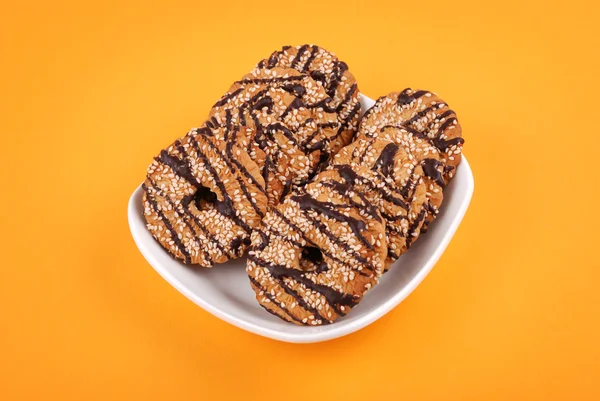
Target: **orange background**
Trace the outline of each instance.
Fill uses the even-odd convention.
[[[481,5],[479,1],[346,2],[342,5],[306,0],[295,2],[216,2],[160,5],[149,2],[18,2],[2,5],[0,16],[2,178],[0,202],[1,241],[0,316],[0,400],[317,400],[600,400],[600,268],[598,249],[600,65],[599,5],[572,0],[564,3],[504,1]],[[283,44],[317,43],[336,52],[350,67],[365,94],[374,97],[408,86],[435,90],[457,110],[466,138],[465,152],[475,173],[475,194],[462,226],[432,273],[408,299],[375,324],[345,338],[313,345],[286,344],[249,334],[210,315],[181,296],[153,271],[137,250],[127,229],[126,199],[144,177],[146,166],[159,149],[201,122],[213,102],[260,59]]]

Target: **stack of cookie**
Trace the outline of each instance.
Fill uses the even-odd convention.
[[[357,84],[346,64],[327,51],[316,46],[285,47],[258,63],[255,69],[238,81],[216,102],[203,126],[193,130],[159,154],[149,168],[143,198],[148,229],[167,251],[185,263],[206,267],[241,257],[248,248],[247,272],[259,303],[269,312],[289,322],[307,325],[329,324],[347,313],[427,228],[438,212],[443,199],[443,190],[460,161],[463,139],[455,113],[433,92],[407,90],[380,98],[359,122],[360,110]]]

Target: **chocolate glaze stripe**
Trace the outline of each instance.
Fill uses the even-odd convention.
[[[272,304],[276,306],[285,313],[286,316],[288,321],[293,320],[299,323],[302,323],[300,319],[296,318],[289,310],[282,306],[279,300],[278,300],[271,294],[257,281],[253,277],[249,276],[250,281],[259,291],[263,291],[262,295],[269,299]],[[257,295],[261,296],[260,294]]]
[[[349,208],[352,207],[360,209],[366,209],[368,215],[381,222],[381,217],[374,206],[366,199],[365,195],[354,189],[350,185],[341,183],[336,181],[331,180],[321,182],[322,185],[328,188],[332,189],[339,194],[347,198],[349,205],[334,205],[337,207]],[[363,203],[361,204],[355,201],[349,196],[349,192],[353,192],[357,196],[360,198]]]
[[[271,210],[286,223],[290,227],[301,236],[304,241],[308,244],[312,246],[320,249],[323,255],[336,262],[341,264],[345,264],[347,263],[338,258],[330,252],[328,250],[322,249],[314,242],[305,235],[303,231],[286,217],[276,208]],[[285,236],[277,232],[272,232],[277,235],[282,239],[291,243],[295,245],[295,243],[290,240]],[[369,276],[361,271],[356,270],[360,273],[362,275]],[[299,245],[303,247],[305,246]]]
[[[375,272],[375,267],[365,258],[360,255],[348,244],[342,241],[330,231],[327,229],[326,225],[317,219],[311,216],[307,215],[305,217],[316,229],[327,237],[332,243],[336,244],[346,251],[351,257],[361,264],[367,267],[371,271]],[[360,274],[369,277],[369,274],[365,273],[357,268],[351,267],[352,269],[356,271]]]
[[[406,183],[400,190],[400,192],[404,198],[408,200],[410,195],[409,192],[414,183],[415,185],[414,179],[416,178],[417,183],[418,181],[421,177],[415,173],[415,170],[417,169],[413,169]],[[412,188],[416,188],[416,186]]]
[[[334,122],[323,123],[317,124],[317,129],[310,134],[301,144],[302,147],[307,147],[314,138],[320,133],[322,133],[322,129],[333,128],[337,128],[340,124],[336,121]]]
[[[336,111],[338,113],[340,113],[347,104],[349,104],[352,99],[353,94],[356,92],[357,88],[357,83],[355,82],[349,89],[341,103],[337,106]]]
[[[267,62],[267,68],[270,69],[274,68],[278,61],[281,53],[276,51],[270,55],[270,56]],[[262,68],[261,69],[265,67],[264,63],[264,59],[259,62],[258,67],[258,68]]]
[[[312,246],[320,249],[323,255],[336,262],[342,264],[347,264],[327,250],[319,248],[319,246],[305,235],[303,231],[286,217],[278,210],[275,208],[271,210],[286,223],[290,227],[301,236],[304,241],[308,244]],[[301,245],[278,232],[273,231],[272,227],[265,227],[263,228],[270,230],[274,234],[280,238],[296,246],[304,247],[306,246]],[[268,243],[268,237],[267,240]]]
[[[273,315],[285,321],[291,322],[291,320],[289,318],[285,317],[274,311],[266,307],[264,304],[260,303],[259,304],[264,310]]]
[[[372,148],[377,138],[367,137],[369,142],[368,143],[360,157],[357,154],[359,147],[356,147],[353,151],[351,158],[352,160],[356,160],[357,158],[358,157],[358,165],[362,165],[366,156]]]
[[[423,169],[425,177],[426,176],[432,180],[438,185],[442,188],[446,187],[443,178],[442,173],[437,169],[444,164],[434,159],[428,158],[421,161],[421,165]]]
[[[382,211],[380,212],[383,218],[389,223],[403,220],[407,220],[407,215],[402,215],[392,216]],[[389,225],[385,227],[387,231],[391,231],[400,234],[402,234],[403,237],[405,235],[399,231],[398,230],[398,229],[391,225]]]
[[[409,104],[416,100],[412,95],[411,95],[407,93],[411,90],[410,88],[406,88],[399,94],[396,102],[397,106],[401,107]]]
[[[221,151],[210,141],[207,142],[210,148],[225,162],[229,169],[233,172],[240,187],[245,196],[248,200],[255,211],[261,218],[265,216],[256,204],[256,200],[252,197],[244,181],[239,177],[233,165],[234,163],[242,173],[248,178],[249,182],[254,184],[260,190],[262,189],[261,185],[256,181],[242,164],[232,155],[231,150],[233,143],[233,142],[226,143],[226,155],[223,155]]]
[[[339,81],[344,72],[343,68],[340,68],[340,64],[339,60],[335,57],[334,61],[331,74],[329,76],[329,82],[327,90],[328,95],[332,98],[336,97],[335,96],[335,92],[339,84]],[[344,65],[345,67],[345,62]],[[347,65],[346,68],[347,70]]]
[[[229,254],[213,234],[202,224],[197,216],[192,213],[189,209],[189,205],[190,201],[189,202],[185,197],[182,201],[183,208],[186,213],[192,217],[195,223],[204,233],[213,244],[225,255]]]
[[[307,312],[312,313],[315,319],[324,321],[322,322],[326,324],[331,323],[330,320],[321,315],[317,309],[312,307],[306,302],[305,298],[286,283],[284,278],[277,278],[276,280],[286,293],[294,298],[298,304],[300,306],[306,310]]]
[[[312,63],[315,58],[317,54],[319,49],[318,46],[314,46],[313,44],[312,49],[312,50],[309,57],[305,63],[303,69],[302,67],[302,72],[305,72],[309,71],[311,63]]]
[[[244,181],[238,176],[237,171],[241,171],[248,179],[251,184],[254,184],[260,190],[262,189],[261,185],[257,182],[242,164],[232,155],[231,150],[227,151],[228,147],[233,146],[233,142],[228,142],[226,145],[226,151],[225,156],[211,141],[207,141],[208,145],[226,164],[233,173],[245,196],[249,201],[253,208],[261,218],[264,216],[256,204],[256,200],[252,197]],[[238,170],[234,167],[234,163],[238,169]]]
[[[197,188],[201,187],[201,184],[195,176],[193,175],[192,170],[187,160],[181,160],[174,156],[169,154],[166,150],[162,150],[159,157],[155,157],[156,161],[165,165],[169,167],[177,176],[182,178],[188,182],[192,185]]]
[[[190,230],[193,235],[193,239],[198,245],[202,245],[198,234],[196,230],[191,223],[190,220],[189,212],[175,204],[168,194],[166,194],[159,188],[151,177],[147,175],[147,179],[148,179],[154,191],[166,200],[173,210],[183,215],[185,224]],[[203,247],[201,247],[206,261],[212,266],[213,261],[211,256],[209,252]],[[180,212],[183,211],[183,213]]]
[[[434,146],[443,152],[446,152],[448,148],[450,148],[454,146],[462,145],[464,143],[464,139],[461,137],[455,137],[455,138],[447,140],[443,140],[439,138],[435,138],[434,141]]]
[[[251,196],[247,186],[245,182],[239,177],[236,170],[233,165],[234,164],[239,167],[241,167],[240,171],[245,174],[251,184],[254,182],[259,190],[263,187],[255,180],[246,169],[246,168],[233,157],[230,158],[228,154],[224,155],[211,141],[207,141],[208,145],[225,163],[234,175],[236,180],[245,196],[256,213],[262,218],[265,217],[263,213],[256,204],[256,200]],[[229,142],[225,147],[227,154],[227,148],[229,145],[233,145],[233,142]]]
[[[282,132],[286,138],[290,140],[294,146],[298,147],[298,143],[296,138],[292,132],[283,124],[281,122],[277,122],[271,124],[266,127],[266,131],[272,134],[276,132]]]
[[[303,101],[299,98],[295,98],[288,106],[284,112],[279,116],[279,120],[283,120],[287,114],[291,113],[292,111],[301,107],[305,107],[305,105]]]
[[[349,307],[355,306],[357,302],[352,295],[343,293],[331,287],[317,283],[305,277],[304,273],[298,270],[279,265],[275,265],[253,255],[249,255],[249,259],[258,265],[267,269],[273,278],[289,278],[304,286],[306,288],[321,294],[333,310],[340,316],[344,316],[346,312],[341,310],[340,306]]]
[[[358,114],[361,108],[360,102],[358,102],[351,111],[346,117],[345,119],[342,119],[340,126],[337,133],[334,138],[334,139],[338,137],[348,126],[356,114]]]
[[[185,259],[185,263],[187,264],[191,263],[191,258],[189,253],[179,238],[171,223],[161,210],[159,208],[154,198],[150,193],[147,186],[144,184],[142,184],[142,188],[145,192],[148,200],[152,207],[156,212],[163,223],[169,232],[173,241],[184,257]]]
[[[400,256],[401,255],[397,255],[391,248],[388,248],[388,258],[392,259],[393,261],[397,260]]]
[[[340,316],[344,316],[347,312],[342,310],[340,306],[346,306],[351,307],[355,306],[357,302],[352,295],[341,292],[331,287],[317,283],[307,277],[298,270],[294,270],[292,274],[287,276],[291,279],[303,285],[308,289],[318,292],[322,295],[333,310]],[[281,272],[281,266],[276,266],[269,270],[274,277],[281,275],[286,276],[285,271]]]
[[[182,200],[183,210],[190,216],[191,216],[196,224],[204,233],[217,247],[224,255],[228,255],[228,252],[223,248],[218,240],[206,229],[195,215],[188,210],[189,202],[185,203],[185,197],[183,201]],[[193,177],[196,183],[191,183],[198,189],[203,188],[200,182],[191,172],[191,168],[188,161],[189,160],[189,156],[187,152],[178,139],[175,143],[175,145],[180,153],[183,157],[186,162],[185,166],[186,166],[188,170],[187,174]],[[163,197],[167,198],[170,203],[171,199],[165,194],[157,188],[153,180],[149,177],[148,177],[156,191],[160,193]],[[210,257],[206,260],[213,261]],[[191,229],[195,234],[195,230]],[[175,209],[174,205],[171,206]],[[171,158],[175,158],[172,155]],[[180,162],[184,162],[181,159]]]
[[[343,215],[330,206],[331,202],[319,201],[308,194],[309,193],[303,193],[305,194],[292,196],[292,200],[298,202],[300,209],[305,211],[312,210],[324,215],[341,223],[347,223],[354,233],[368,249],[373,249],[373,245],[362,235],[362,231],[367,227],[364,221]]]
[[[399,125],[390,124],[383,126],[380,130],[381,133],[386,129],[391,128],[397,129],[404,130],[408,132],[421,139],[427,140],[430,144],[442,152],[444,152],[450,147],[455,145],[459,145],[464,143],[464,139],[460,137],[455,138],[447,140],[442,139],[437,136],[434,138],[429,137],[425,132],[418,131],[411,127],[403,123]],[[438,135],[442,134],[440,132]]]
[[[233,98],[243,90],[245,88],[240,87],[234,91],[229,93],[225,95],[218,101],[212,106],[214,107],[220,107],[226,104]]]
[[[235,84],[269,84],[287,82],[298,81],[306,78],[306,75],[293,75],[295,76],[284,77],[262,78],[251,78],[240,80],[233,83]]]
[[[402,122],[404,123],[401,124],[406,125],[411,124],[426,116],[429,112],[434,111],[440,108],[440,104],[436,104],[428,107],[416,113],[415,115],[408,119]]]
[[[263,89],[258,92],[252,96],[249,100],[242,103],[238,108],[237,115],[240,120],[240,125],[246,125],[246,121],[245,110],[253,108],[258,101],[264,96],[268,94],[269,89]]]
[[[287,85],[282,85],[280,88],[287,92],[291,93],[292,94],[297,97],[302,97],[306,94],[306,89],[303,85],[299,84],[285,84]]]
[[[388,143],[384,148],[380,154],[373,167],[372,170],[376,171],[380,171],[382,175],[386,177],[390,177],[390,168],[394,168],[394,159],[399,149],[398,145],[394,143]]]
[[[456,119],[456,115],[454,111],[450,109],[449,109],[444,112],[444,113],[437,115],[436,116],[428,125],[425,130],[425,131],[429,131],[431,126],[435,123],[441,121],[439,120],[447,119],[448,117],[453,115],[453,118],[447,120],[451,121],[455,119]],[[437,134],[438,136],[445,130],[445,126],[444,129],[439,129]]]
[[[223,159],[231,170],[235,170],[229,163],[234,163],[238,170],[247,177],[249,183],[254,184],[260,193],[266,193],[262,185],[257,181],[254,178],[243,164],[237,160],[232,151],[237,139],[237,134],[239,130],[239,126],[236,126],[229,130],[233,136],[227,140],[227,132],[225,138],[226,143],[226,150],[227,160]],[[211,137],[215,137],[210,129],[206,127],[195,129],[197,134]],[[213,142],[208,141],[210,144],[212,149],[216,149],[212,143]],[[223,158],[221,153],[217,148],[216,152]],[[255,208],[254,202],[251,201],[251,202]],[[191,134],[187,135],[191,137]]]
[[[237,134],[239,131],[239,126],[236,126],[232,133],[231,141],[226,144],[226,154],[230,162],[236,165],[239,171],[247,177],[249,184],[254,184],[258,190],[264,194],[265,190],[259,182],[254,178],[243,164],[237,159],[237,155],[233,155],[233,147],[237,140]]]
[[[205,167],[213,177],[215,183],[219,189],[223,198],[223,201],[217,201],[216,204],[218,212],[222,215],[230,219],[245,231],[249,233],[253,230],[248,225],[237,216],[234,206],[223,182],[205,154],[201,150],[199,145],[195,138],[191,136],[192,145],[198,156],[204,163]],[[211,141],[205,141],[208,143],[212,145]],[[223,158],[221,152],[217,153]]]
[[[232,117],[231,110],[227,109],[226,112],[226,126],[228,130],[228,131],[232,129]],[[240,128],[238,127],[237,127],[238,129]]]
[[[406,210],[407,208],[406,204],[404,200],[405,198],[402,192],[394,188],[387,188],[394,192],[395,192],[404,198],[399,198],[395,197],[391,194],[388,194],[384,189],[379,187],[372,182],[368,179],[359,175],[349,165],[343,164],[345,165],[335,165],[331,167],[336,170],[345,181],[352,185],[359,179],[363,184],[368,186],[374,191],[378,192],[383,199]]]
[[[297,65],[299,62],[304,52],[308,49],[308,45],[304,45],[299,48],[295,57],[292,61],[290,67],[296,69]]]
[[[406,247],[409,248],[416,237],[412,234],[414,234],[419,226],[420,222],[424,220],[426,213],[426,208],[422,208],[417,216],[417,217],[409,227],[408,231],[408,235],[406,241]]]
[[[413,93],[412,96],[415,99],[417,99],[431,92],[424,90],[420,90]]]
[[[324,99],[317,102],[318,103],[310,104],[305,104],[304,106],[308,109],[315,109],[322,108],[324,112],[332,113],[336,113],[336,108],[328,104],[331,103],[331,98],[324,98]]]

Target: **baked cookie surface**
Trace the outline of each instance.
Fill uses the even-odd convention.
[[[148,229],[154,237],[170,254],[188,264],[194,264],[206,267],[240,257],[249,244],[251,232],[258,227],[267,207],[267,200],[263,180],[258,167],[245,152],[234,144],[217,141],[208,136],[190,133],[166,149],[162,150],[147,170],[147,176],[142,186],[144,191],[143,199],[144,213]]]
[[[383,272],[387,249],[385,234],[385,224],[380,214],[370,204],[364,195],[342,184],[326,186],[327,180],[315,180],[302,189],[287,196],[283,203],[268,212],[263,221],[263,228],[253,233],[247,264],[247,272],[259,303],[268,311],[283,319],[297,324],[312,325],[328,324],[349,312],[378,281]]]
[[[336,111],[340,125],[335,138],[333,146],[334,153],[351,141],[357,131],[361,108],[358,96],[359,90],[355,78],[349,70],[348,66],[345,62],[341,61],[332,53],[318,46],[305,44],[298,46],[284,46],[281,50],[273,52],[269,57],[259,62],[256,68],[263,69],[269,69],[279,67],[292,68],[309,75],[322,84],[328,94],[332,99],[332,105]]]

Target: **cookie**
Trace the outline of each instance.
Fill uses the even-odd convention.
[[[245,149],[262,170],[270,205],[275,206],[286,193],[308,181],[319,167],[329,158],[331,140],[335,137],[339,123],[333,109],[329,105],[331,99],[320,86],[309,76],[292,69],[274,68],[273,69],[255,70],[232,85],[228,92],[214,105],[205,124],[208,129],[212,127],[225,127],[223,141],[233,140],[239,144],[245,144]]]
[[[206,267],[240,257],[249,244],[251,232],[258,227],[266,212],[267,202],[263,179],[257,166],[244,151],[231,142],[227,143],[215,140],[209,136],[195,133],[190,133],[159,153],[148,169],[146,179],[142,186],[144,193],[143,197],[144,213],[148,229],[154,237],[171,255],[187,264],[193,264]]]
[[[335,108],[340,124],[332,147],[334,152],[352,141],[358,127],[361,107],[358,95],[359,91],[355,78],[350,72],[346,63],[340,60],[332,53],[318,46],[308,44],[294,47],[286,46],[280,50],[273,52],[268,58],[258,62],[257,69],[270,69],[278,67],[292,68],[303,73],[308,74],[323,85],[332,100],[331,105]]]
[[[385,224],[380,214],[370,204],[364,195],[344,184],[333,187],[326,186],[323,181],[309,183],[302,189],[288,195],[282,203],[269,211],[263,220],[263,228],[252,233],[252,247],[248,253],[247,272],[259,303],[269,312],[287,321],[302,325],[317,325],[331,323],[348,313],[378,281],[383,271],[387,248],[385,233]]]
[[[462,131],[455,114],[444,101],[435,94],[427,91],[407,89],[379,98],[374,106],[366,112],[361,122],[357,139],[364,138],[380,138],[390,140],[403,148],[414,157],[421,166],[430,201],[430,208],[423,227],[424,232],[438,213],[443,195],[443,188],[453,176],[456,168],[460,162],[463,143]]]
[[[378,189],[367,191],[373,198],[371,202],[377,202],[377,198],[382,198],[381,188],[385,189],[385,195],[390,201],[384,203],[388,208],[393,205],[402,206],[406,212],[405,216],[395,214],[391,211],[381,211],[387,221],[386,231],[388,235],[388,263],[392,262],[405,252],[418,237],[431,210],[439,208],[442,201],[442,191],[432,192],[428,191],[427,182],[423,180],[424,174],[422,167],[415,158],[402,147],[389,140],[383,139],[372,138],[368,139],[359,139],[342,149],[333,159],[333,165],[330,169],[340,169],[335,165],[350,165],[352,170],[357,174],[359,169],[366,169],[381,174],[384,178],[383,183],[372,182],[370,186],[378,185]],[[361,174],[367,179],[374,175]],[[351,177],[345,180],[351,184]],[[396,213],[402,211],[396,206]]]

